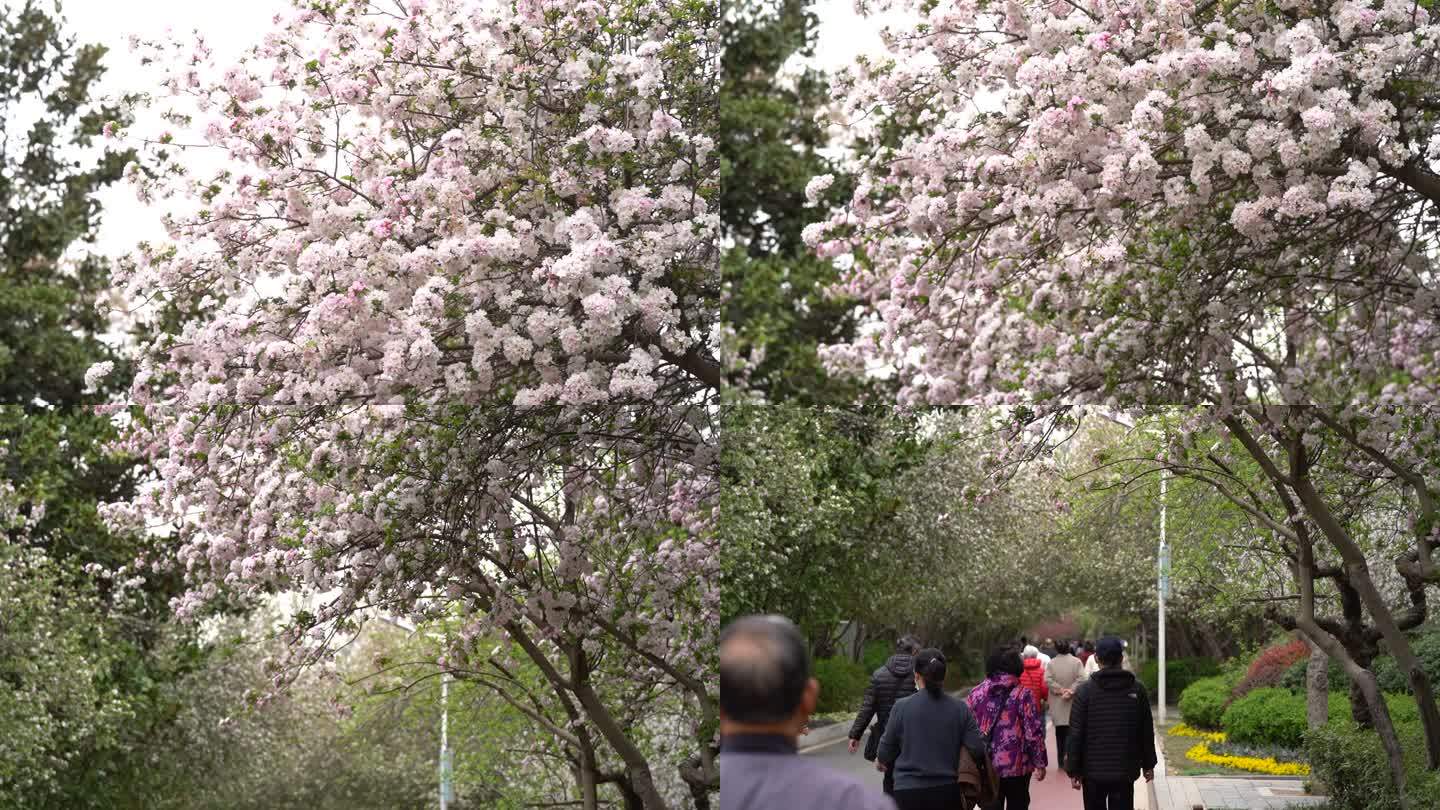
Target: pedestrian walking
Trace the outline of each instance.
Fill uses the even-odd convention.
[[[1075,691],[1086,678],[1082,662],[1073,654],[1070,642],[1062,641],[1057,650],[1057,655],[1046,669],[1046,684],[1050,695],[1049,707],[1056,734],[1057,766],[1062,772],[1066,770],[1066,745],[1070,719]]]
[[[1100,670],[1100,663],[1098,657],[1092,653],[1085,662],[1085,672],[1088,677],[1092,677]]]
[[[1091,640],[1085,640],[1080,651],[1077,653],[1077,657],[1081,660],[1082,664],[1088,665],[1088,661],[1094,655],[1094,642]]]
[[[986,661],[986,678],[970,692],[967,701],[988,741],[999,782],[1001,799],[985,810],[1025,810],[1029,807],[1031,777],[1040,782],[1045,779],[1048,762],[1045,740],[1045,727],[1034,694],[1020,683],[1023,666],[1021,657],[1013,650],[1003,648],[994,652]]]
[[[1039,651],[1033,645],[1025,647],[1022,653],[1022,672],[1020,678],[1020,685],[1031,692],[1035,699],[1040,711],[1042,729],[1044,729],[1048,706],[1048,689],[1045,673],[1048,667],[1042,660]]]
[[[966,703],[943,692],[948,663],[939,649],[926,648],[918,652],[914,659],[916,685],[920,691],[899,700],[893,706],[878,747],[878,760],[881,767],[894,774],[894,799],[900,810],[952,810],[964,806],[958,776],[961,747],[968,749],[977,762],[984,762],[986,746],[975,718]]]
[[[1052,638],[1046,637],[1038,650],[1052,660],[1058,653],[1058,645]]]
[[[721,744],[719,762],[722,786],[719,810],[895,810],[893,802],[882,793],[849,776],[798,755],[798,735],[817,705],[820,684],[812,677],[806,642],[799,630],[785,618],[776,616],[752,616],[739,619],[721,631],[719,650]]]
[[[877,760],[879,743],[893,707],[897,701],[916,692],[914,658],[920,644],[912,637],[905,636],[897,641],[895,651],[885,663],[873,672],[859,711],[849,733],[849,751],[852,755],[858,750],[860,740],[874,718],[874,726],[865,745],[864,759],[873,762]],[[894,792],[894,772],[886,770],[883,782],[883,790],[887,795]]]
[[[1157,759],[1150,702],[1144,687],[1132,673],[1122,668],[1123,646],[1119,639],[1107,636],[1097,644],[1095,658],[1100,662],[1100,670],[1077,688],[1071,711],[1066,760],[1073,787],[1083,792],[1085,810],[1134,810],[1134,782],[1142,773],[1147,782],[1153,780]]]

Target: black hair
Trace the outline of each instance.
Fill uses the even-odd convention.
[[[986,661],[986,677],[992,677],[998,674],[1008,674],[1018,677],[1023,673],[1023,661],[1019,652],[1009,646],[1002,646],[993,651]]]
[[[895,651],[900,654],[905,654],[914,655],[919,649],[921,645],[912,635],[904,635],[897,640],[895,647]]]
[[[774,724],[789,720],[799,707],[811,674],[809,656],[805,640],[799,629],[786,618],[779,616],[749,616],[738,619],[721,632],[719,646],[720,708],[731,721],[749,724]]]
[[[1027,636],[1022,635],[1020,638],[1019,643],[1021,647],[1028,645],[1028,640]]]
[[[1057,656],[1070,654],[1072,651],[1071,642],[1064,640],[1055,643],[1056,654]]]
[[[923,678],[926,692],[933,697],[939,697],[943,695],[944,682],[947,671],[947,662],[941,650],[934,648],[926,648],[916,653],[915,670]]]
[[[1093,653],[1095,650],[1095,644],[1093,640],[1086,640],[1083,645],[1085,650]]]

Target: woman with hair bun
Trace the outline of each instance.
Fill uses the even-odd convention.
[[[896,702],[879,745],[878,760],[880,768],[893,771],[894,781],[893,797],[900,810],[953,810],[964,805],[957,772],[962,746],[968,749],[977,762],[985,762],[986,747],[974,716],[965,702],[946,694],[944,690],[947,663],[942,651],[927,647],[914,656],[914,674],[917,692]]]

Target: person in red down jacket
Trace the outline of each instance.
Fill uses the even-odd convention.
[[[1030,690],[1034,696],[1040,709],[1041,719],[1041,729],[1045,728],[1045,723],[1047,711],[1048,687],[1046,683],[1044,663],[1039,656],[1039,651],[1033,644],[1025,647],[1022,654],[1023,664],[1023,671],[1019,680],[1019,685]]]

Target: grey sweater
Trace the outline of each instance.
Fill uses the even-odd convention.
[[[891,713],[879,746],[878,760],[894,770],[895,790],[931,787],[956,782],[961,745],[967,748],[981,762],[986,754],[986,747],[977,722],[966,703],[949,695],[934,697],[925,690],[897,701]]]
[[[771,735],[733,735],[722,738],[719,764],[721,779],[720,810],[803,810],[807,808],[822,808],[826,810],[896,810],[893,801],[876,787],[867,786],[856,778],[827,767],[821,761],[797,755],[795,740]]]

